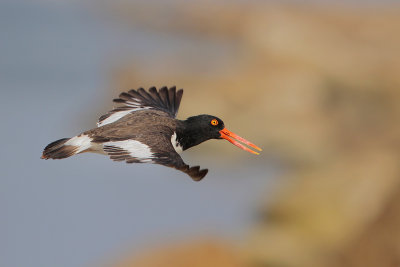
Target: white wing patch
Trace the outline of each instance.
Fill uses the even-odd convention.
[[[97,126],[100,127],[114,122],[120,119],[126,115],[132,112],[136,112],[135,111],[148,109],[151,107],[137,107],[139,108],[135,108],[119,111],[110,111],[109,116],[101,120],[100,119],[98,123],[97,121]],[[132,106],[134,105],[130,105],[128,106]],[[136,103],[135,101],[134,103]]]
[[[171,143],[173,147],[178,154],[181,154],[183,152],[183,148],[179,142],[177,140],[177,136],[175,131],[174,133],[171,137]]]
[[[153,154],[149,146],[138,141],[129,139],[131,140],[115,141],[105,142],[103,145],[103,149],[109,154],[112,159],[121,161],[122,160],[129,162],[152,162]]]

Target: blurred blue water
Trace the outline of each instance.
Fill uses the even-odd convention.
[[[0,30],[2,34],[0,45],[0,108],[2,116],[0,165],[0,266],[86,266],[111,257],[121,251],[167,240],[206,234],[235,239],[244,234],[250,223],[257,201],[263,198],[267,187],[276,171],[272,166],[266,166],[260,157],[256,163],[248,162],[236,167],[223,164],[219,167],[215,166],[206,159],[199,161],[203,167],[210,167],[210,172],[203,182],[195,183],[182,173],[161,166],[141,164],[130,165],[112,162],[103,156],[86,154],[62,161],[45,161],[40,159],[41,151],[46,144],[56,139],[74,135],[81,131],[85,112],[102,100],[106,92],[108,64],[113,57],[119,57],[118,51],[128,49],[133,54],[150,52],[145,47],[158,48],[148,43],[155,38],[140,31],[116,27],[109,18],[91,12],[90,6],[76,2],[41,1],[37,2],[0,2]],[[86,128],[94,126],[97,118],[93,117],[93,123]]]

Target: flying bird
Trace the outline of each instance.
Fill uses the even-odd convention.
[[[194,181],[200,181],[208,173],[208,169],[202,169],[198,166],[191,167],[184,162],[179,154],[188,149],[210,139],[225,139],[242,149],[255,154],[260,154],[241,144],[245,144],[257,150],[262,151],[257,146],[226,129],[222,120],[215,116],[207,115],[199,115],[190,117],[185,120],[176,119],[183,93],[183,89],[178,90],[174,87],[169,88],[163,87],[157,91],[156,87],[152,87],[147,91],[142,88],[121,93],[118,98],[113,100],[118,106],[99,118],[96,128],[84,132],[72,138],[64,138],[51,143],[46,146],[41,157],[43,159],[62,159],[81,153],[90,152],[108,155],[113,161],[124,161],[128,163],[152,163],[174,168],[188,174]]]

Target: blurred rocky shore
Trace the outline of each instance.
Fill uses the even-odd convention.
[[[244,2],[183,2],[173,5],[162,3],[136,4],[119,1],[101,7],[127,27],[137,27],[172,40],[168,52],[124,61],[112,70],[112,87],[121,91],[137,86],[150,86],[175,85],[186,90],[179,118],[200,113],[215,114],[229,122],[231,128],[263,148],[263,160],[273,157],[283,162],[288,169],[272,199],[268,195],[268,204],[259,203],[254,225],[243,242],[236,244],[228,244],[215,240],[195,240],[148,251],[141,255],[129,257],[116,266],[326,266],[330,267],[349,266],[400,266],[400,72],[400,4],[364,5],[341,5],[330,2],[322,4],[268,4],[261,1],[250,4]],[[208,149],[209,144],[204,144],[204,154]]]

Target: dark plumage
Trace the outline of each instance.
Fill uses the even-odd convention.
[[[42,159],[58,159],[65,158],[78,153],[91,152],[106,154],[114,161],[124,161],[128,163],[153,163],[175,168],[187,174],[194,180],[199,181],[207,174],[208,169],[202,169],[198,166],[192,167],[184,163],[179,153],[191,147],[210,139],[226,139],[241,148],[253,153],[258,154],[237,142],[234,138],[254,148],[261,150],[256,146],[224,128],[224,122],[215,116],[207,115],[201,115],[190,117],[185,120],[179,120],[175,118],[178,111],[183,93],[182,89],[177,91],[175,87],[167,88],[163,87],[158,91],[153,87],[146,91],[142,88],[119,94],[119,98],[112,100],[119,105],[101,117],[98,122],[98,127],[84,132],[79,135],[69,139],[67,138],[61,139],[50,144],[44,149]]]

